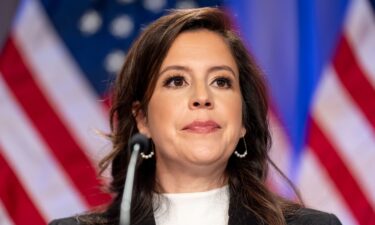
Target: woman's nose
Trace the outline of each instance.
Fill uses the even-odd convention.
[[[214,107],[213,101],[211,97],[211,95],[207,87],[202,87],[196,87],[193,94],[189,104],[192,109],[199,109],[203,108],[210,109]]]
[[[205,101],[197,100],[193,102],[193,108],[211,108],[212,104],[210,101]]]

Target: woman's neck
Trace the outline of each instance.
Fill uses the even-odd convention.
[[[178,166],[169,167],[164,164],[162,165],[156,165],[156,176],[158,192],[163,193],[178,193],[201,192],[206,191],[222,187],[227,184],[227,177],[225,174],[225,168],[209,168],[205,166],[200,166],[193,168],[180,167]]]

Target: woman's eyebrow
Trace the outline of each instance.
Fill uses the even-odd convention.
[[[210,67],[210,70],[209,68],[208,73],[219,71],[224,70],[229,72],[235,77],[236,77],[236,73],[234,71],[230,66],[224,65],[219,65],[221,66],[216,66]]]
[[[230,66],[224,65],[221,65],[217,66],[213,66],[208,69],[208,73],[216,72],[219,71],[224,70],[229,72],[235,77],[236,77],[236,73],[234,71]],[[170,70],[178,70],[188,72],[192,72],[192,69],[188,67],[179,65],[170,65],[172,66],[168,66],[162,70],[159,74],[160,75]]]
[[[192,71],[189,67],[178,65],[170,65],[172,66],[168,66],[162,70],[159,74],[160,75],[170,70],[178,70],[187,72],[191,72]]]

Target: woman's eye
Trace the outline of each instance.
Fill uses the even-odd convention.
[[[216,78],[213,83],[216,86],[220,88],[230,88],[232,85],[232,83],[230,79],[225,77],[218,77],[220,78]]]
[[[165,80],[164,85],[164,86],[169,87],[180,87],[185,85],[186,83],[186,82],[183,76],[172,76],[174,77],[170,77]]]

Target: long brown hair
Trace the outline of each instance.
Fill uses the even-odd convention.
[[[231,202],[236,202],[237,207],[243,207],[265,224],[280,225],[286,225],[285,218],[292,214],[298,205],[286,201],[270,192],[265,185],[268,166],[268,153],[271,144],[271,140],[267,116],[268,106],[265,83],[261,74],[240,38],[232,29],[228,18],[223,11],[216,8],[198,8],[200,9],[178,10],[172,11],[167,15],[150,24],[132,46],[127,56],[123,67],[114,84],[112,106],[110,113],[111,132],[110,137],[113,144],[113,151],[100,162],[101,172],[110,166],[113,180],[110,185],[110,190],[114,195],[113,201],[103,212],[93,213],[88,216],[83,216],[82,219],[90,224],[117,224],[119,219],[120,207],[126,171],[130,155],[128,148],[128,142],[130,137],[137,132],[136,122],[132,113],[132,106],[137,100],[140,104],[139,110],[147,113],[147,106],[154,89],[160,67],[172,43],[181,32],[198,29],[205,29],[215,32],[223,37],[231,50],[239,69],[240,84],[243,100],[243,122],[247,132],[244,138],[249,149],[248,155],[244,158],[239,158],[232,155],[229,160],[226,168]],[[153,195],[156,189],[155,178],[155,158],[147,160],[140,159],[135,177],[131,216],[132,224],[141,224],[148,220],[153,219]],[[239,152],[243,152],[243,146],[239,143],[236,148]]]

